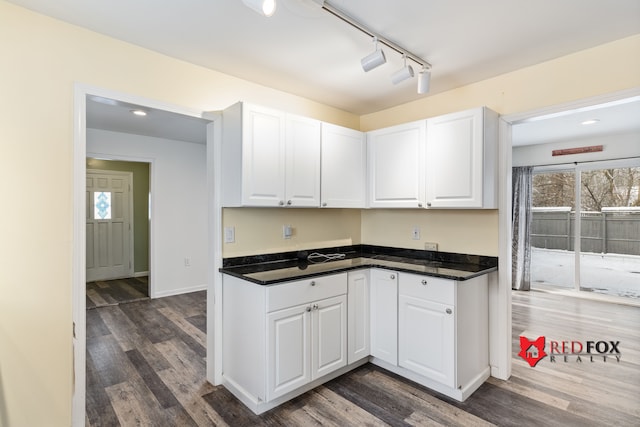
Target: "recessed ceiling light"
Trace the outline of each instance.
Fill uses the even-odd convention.
[[[147,112],[143,110],[135,109],[137,110],[130,110],[131,113],[137,116],[146,116],[147,114]]]
[[[580,124],[585,125],[589,125],[597,123],[601,120],[598,119],[591,119],[584,121]]]

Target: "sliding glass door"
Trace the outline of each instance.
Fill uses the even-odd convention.
[[[531,230],[531,288],[537,288],[553,287],[571,289],[575,288],[575,266],[574,243],[575,179],[575,170],[563,168],[535,168],[532,185],[532,204],[533,208]]]
[[[579,272],[579,286],[581,290],[611,295],[640,298],[640,165],[636,162],[613,162],[579,165],[576,169],[576,174],[580,180],[580,191],[578,195],[580,202],[580,219],[578,223],[580,239]]]
[[[565,288],[611,295],[640,298],[640,159],[633,159],[628,161],[600,162],[542,168],[536,168],[533,180],[533,204],[531,280],[533,287],[546,287]]]

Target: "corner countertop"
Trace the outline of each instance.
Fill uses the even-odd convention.
[[[356,245],[343,247],[233,258],[228,258],[223,261],[222,273],[234,276],[261,285],[269,285],[366,268],[379,268],[402,272],[438,277],[459,281],[463,281],[492,272],[497,270],[497,258],[484,256],[394,248],[366,245]],[[324,260],[317,258],[312,261],[306,259],[311,253],[332,254],[345,254],[341,259]]]

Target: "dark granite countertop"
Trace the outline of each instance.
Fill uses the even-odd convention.
[[[462,281],[492,272],[497,270],[497,257],[426,251],[364,245],[356,245],[344,247],[283,253],[224,259],[221,272],[262,285],[267,285],[366,268],[379,268],[402,272],[432,276]],[[307,256],[312,253],[331,254],[344,254],[344,258],[323,261],[321,257],[315,258],[311,261],[307,260]]]

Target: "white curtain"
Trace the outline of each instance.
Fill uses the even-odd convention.
[[[532,184],[533,166],[527,166],[525,167],[514,167],[512,171],[512,181],[513,185],[512,192],[513,201],[512,206],[512,289],[527,291],[530,289],[531,235],[532,205]]]

